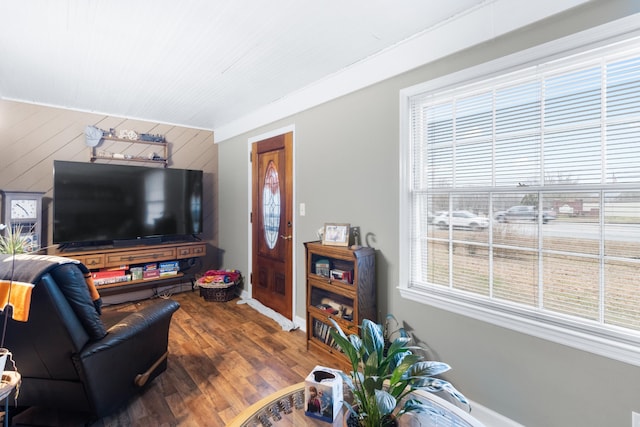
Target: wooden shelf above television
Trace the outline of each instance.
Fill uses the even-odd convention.
[[[112,160],[160,164],[167,168],[169,160],[169,147],[167,142],[146,141],[137,139],[127,139],[106,136],[102,138],[103,144],[112,143],[110,148],[118,151],[112,152],[103,148],[99,150],[95,147],[90,147],[90,161],[94,162],[97,160]],[[155,152],[150,153],[146,151],[135,151],[130,148],[136,144],[142,144],[152,149],[156,148],[161,150],[162,155]]]

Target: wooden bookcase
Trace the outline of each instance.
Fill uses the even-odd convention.
[[[328,332],[332,325],[328,318],[334,318],[346,334],[358,333],[358,327],[365,318],[375,321],[377,316],[376,295],[375,252],[373,248],[367,247],[353,248],[324,245],[320,242],[306,242],[305,246],[306,250],[307,312],[307,349],[319,351],[335,355],[338,360],[346,363],[346,358],[336,346]]]
[[[158,263],[164,261],[178,261],[193,258],[205,257],[206,253],[206,242],[180,242],[154,245],[145,245],[132,247],[92,249],[76,251],[59,251],[55,255],[76,259],[92,270],[98,270],[102,268],[115,268],[126,265],[130,268],[136,266],[142,266],[148,263]],[[96,286],[101,295],[106,290],[106,294],[119,293],[147,287],[160,286],[176,282],[189,280],[193,283],[194,275],[186,275],[179,271],[177,275],[167,276],[151,279],[133,280]]]

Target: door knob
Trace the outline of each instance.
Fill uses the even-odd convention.
[[[291,235],[287,236],[281,235],[280,237],[284,240],[291,240],[292,238],[292,236]]]

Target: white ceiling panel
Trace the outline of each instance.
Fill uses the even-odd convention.
[[[438,26],[483,8],[491,8],[497,0],[329,0],[315,1],[293,0],[190,0],[186,1],[164,0],[0,0],[0,98],[214,130],[288,96],[316,82]]]

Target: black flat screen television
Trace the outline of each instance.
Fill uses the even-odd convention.
[[[53,218],[53,242],[64,247],[84,246],[105,244],[122,245],[192,238],[202,233],[202,197],[203,171],[196,170],[60,161],[54,161]]]

